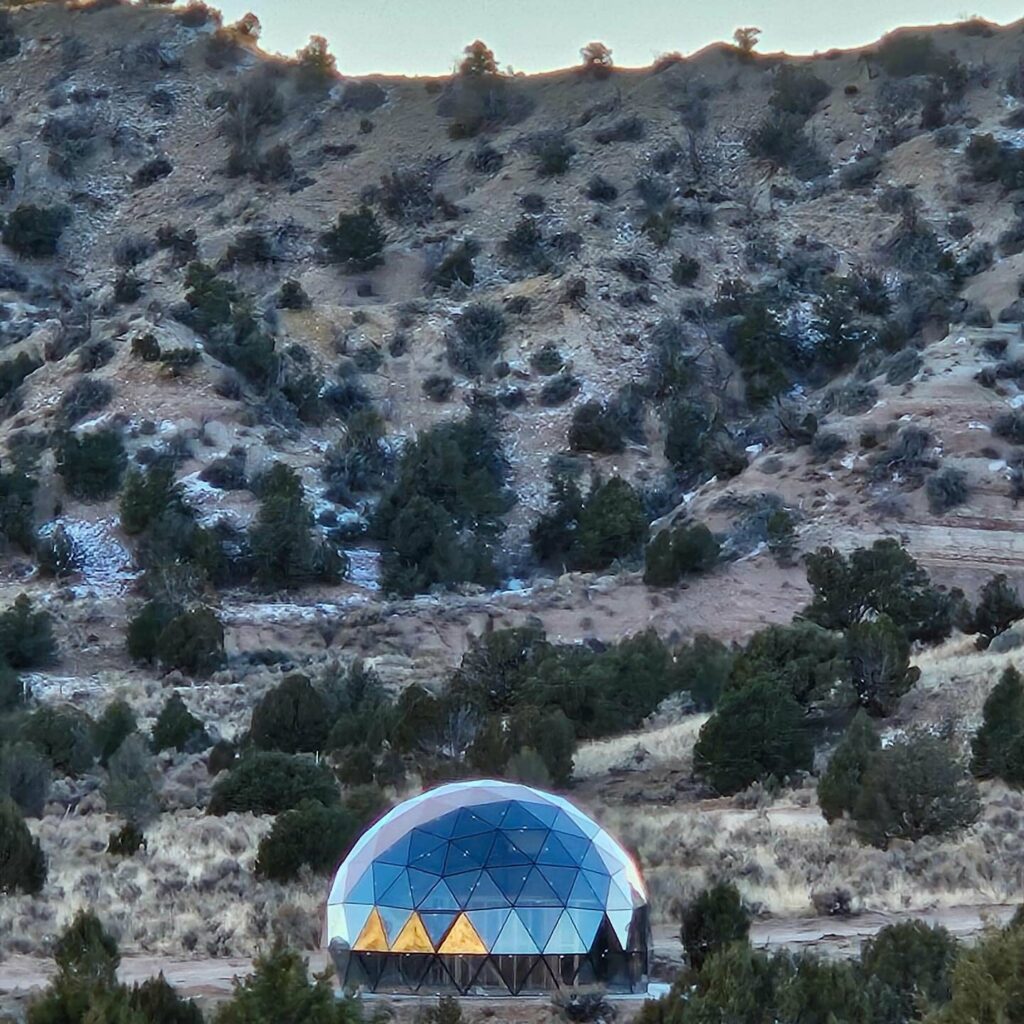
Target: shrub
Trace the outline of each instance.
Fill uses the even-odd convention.
[[[73,709],[45,705],[36,709],[25,721],[21,731],[21,739],[31,744],[45,756],[55,768],[69,775],[78,775],[91,768],[94,758],[94,750],[91,723],[87,716]]]
[[[300,282],[296,280],[287,280],[282,285],[278,294],[277,307],[281,309],[298,310],[309,308],[310,301]]]
[[[127,823],[116,832],[110,832],[106,852],[112,856],[125,857],[134,856],[146,843],[144,833],[131,823]]]
[[[863,778],[874,755],[880,748],[880,741],[865,711],[858,711],[832,755],[824,772],[819,779],[817,790],[819,806],[826,821],[831,822],[852,812],[861,788]]]
[[[808,118],[819,104],[830,93],[830,88],[826,82],[814,74],[810,67],[784,64],[777,71],[773,80],[773,90],[769,100],[770,106],[782,112]]]
[[[807,135],[804,129],[805,118],[797,114],[775,111],[765,116],[748,134],[744,141],[745,148],[752,157],[765,163],[775,170],[786,168],[798,179],[808,181],[828,173],[829,167],[827,160]]]
[[[622,452],[625,447],[625,440],[620,413],[615,405],[592,400],[585,403],[575,409],[569,431],[569,445],[573,450],[608,454]]]
[[[64,427],[72,426],[88,415],[106,407],[113,396],[113,387],[106,381],[88,377],[78,379],[62,394],[59,406],[59,417]]]
[[[720,551],[720,545],[706,525],[701,523],[679,525],[659,531],[645,549],[645,561],[644,582],[652,586],[673,586],[685,575],[705,573],[717,563]]]
[[[224,664],[224,629],[215,613],[209,608],[197,607],[182,612],[170,618],[160,632],[156,642],[155,653],[157,658],[165,668],[178,670],[200,678],[207,677]]]
[[[615,142],[632,142],[641,141],[645,134],[645,121],[636,114],[625,116],[608,126],[595,132],[593,137],[598,144],[605,145]]]
[[[110,759],[117,751],[126,738],[137,731],[137,721],[133,710],[127,702],[119,698],[109,703],[100,717],[96,720],[93,731],[93,738],[100,766],[106,767]]]
[[[497,307],[481,302],[475,302],[466,307],[457,317],[454,331],[449,332],[446,339],[447,358],[451,366],[471,376],[479,376],[500,352],[506,325],[504,315]]]
[[[1010,755],[1020,736],[1024,735],[1024,684],[1016,667],[1008,666],[985,700],[981,724],[971,741],[970,771],[979,779],[1001,778],[1017,785],[1024,783],[1024,778],[1019,777]]]
[[[720,883],[702,891],[696,899],[685,907],[682,915],[680,939],[684,949],[689,967],[699,972],[710,955],[733,943],[747,943],[751,918],[750,913],[744,905],[738,890],[732,883]]]
[[[119,431],[112,428],[103,428],[79,437],[70,433],[62,434],[58,441],[56,454],[57,470],[63,479],[65,488],[72,497],[84,500],[101,500],[112,496],[119,487],[127,461],[124,445]]]
[[[287,677],[263,696],[253,709],[249,734],[252,743],[258,748],[265,750],[277,750],[289,753],[320,751],[323,747],[331,725],[327,703],[305,675],[294,674]]]
[[[697,259],[680,253],[672,267],[671,278],[674,284],[680,287],[690,287],[694,285],[699,277],[701,266]]]
[[[601,175],[594,175],[589,180],[585,189],[585,195],[593,201],[603,203],[612,203],[620,196],[618,188]]]
[[[323,36],[311,35],[308,44],[296,53],[297,69],[297,82],[300,90],[311,92],[326,90],[337,77],[336,58],[330,54],[327,41]]]
[[[326,806],[311,800],[302,800],[295,809],[286,811],[277,817],[270,832],[261,839],[255,864],[255,874],[275,881],[286,882],[295,879],[301,867],[307,867],[315,873],[324,874],[336,868],[360,834],[365,823],[346,806]]]
[[[568,140],[564,131],[551,130],[539,133],[530,140],[530,151],[536,159],[536,172],[543,177],[561,176],[567,172],[572,158],[576,152],[576,147]]]
[[[244,754],[228,772],[218,775],[207,810],[210,815],[222,815],[234,811],[261,814],[279,814],[296,807],[304,800],[314,800],[325,806],[335,806],[339,801],[338,786],[326,765],[278,752],[258,751]]]
[[[57,657],[57,645],[53,632],[53,618],[50,612],[44,609],[35,611],[31,599],[22,593],[0,616],[0,663],[15,669],[38,668],[52,663]]]
[[[301,953],[287,949],[277,940],[268,951],[255,958],[253,972],[241,981],[236,981],[232,998],[218,1008],[213,1018],[214,1024],[268,1024],[286,1019],[304,1024],[357,1024],[360,1014],[353,1000],[336,998],[332,982],[326,974],[318,975],[310,982],[306,958]]]
[[[0,397],[6,396],[16,390],[27,377],[43,364],[25,352],[20,352],[13,358],[0,363]]]
[[[803,612],[803,616],[827,629],[843,630],[873,614],[885,614],[913,640],[939,640],[948,636],[952,626],[952,602],[949,595],[942,594],[933,588],[927,573],[893,538],[876,541],[870,548],[857,548],[847,557],[830,548],[823,548],[806,556],[807,578],[814,592],[813,601]]]
[[[42,258],[55,255],[61,236],[71,219],[70,211],[64,206],[44,207],[22,203],[7,216],[4,223],[2,237],[4,244],[20,255],[29,258]]]
[[[10,798],[25,816],[42,817],[50,785],[51,767],[45,756],[31,743],[20,742],[0,744],[0,799]]]
[[[732,652],[721,642],[705,634],[698,634],[689,646],[676,651],[676,673],[681,689],[688,692],[697,710],[707,712],[715,706],[729,679],[733,662]]]
[[[580,53],[583,71],[595,77],[603,78],[610,74],[613,67],[612,52],[605,44],[599,41],[592,41],[581,48]]]
[[[639,495],[629,483],[620,477],[613,477],[606,482],[596,481],[579,512],[576,527],[576,536],[569,553],[569,562],[573,567],[586,571],[596,571],[606,568],[613,560],[634,554],[639,548],[647,532],[647,521]]]
[[[961,830],[976,821],[980,806],[976,786],[955,758],[944,740],[924,733],[910,733],[897,739],[874,755],[863,777],[861,788],[854,806],[853,816],[860,834],[873,845],[885,848],[894,837],[914,841],[927,836],[942,836]]]
[[[386,236],[375,215],[366,205],[354,213],[340,213],[335,225],[321,236],[321,241],[331,258],[340,263],[349,271],[366,271],[382,264]]]
[[[995,636],[1009,628],[1013,623],[1024,617],[1024,606],[1015,587],[1010,584],[1005,574],[998,574],[983,585],[979,594],[979,601],[969,626],[970,631],[979,634],[981,641],[978,646],[987,646]]]
[[[173,163],[164,155],[159,155],[146,162],[138,169],[133,177],[133,184],[139,189],[149,187],[157,181],[171,174],[173,170]]]
[[[103,791],[108,809],[124,818],[132,826],[143,826],[154,818],[159,811],[151,759],[144,740],[136,733],[124,740],[110,759],[108,769],[108,778]]]
[[[538,373],[547,376],[553,375],[563,368],[566,362],[555,344],[549,341],[545,343],[542,347],[531,354],[530,359],[531,368]]]
[[[540,390],[539,399],[540,404],[547,407],[560,405],[572,398],[580,389],[580,381],[575,375],[567,371],[563,371],[547,380]]]
[[[8,798],[0,797],[0,894],[11,896],[17,892],[34,895],[40,892],[47,879],[47,863],[38,841],[32,837],[16,804]]]
[[[472,260],[479,254],[480,248],[478,243],[471,239],[466,239],[457,244],[452,250],[446,253],[431,275],[431,280],[436,287],[447,290],[456,286],[471,287],[475,280],[475,271]]]
[[[925,1008],[943,1006],[950,997],[952,974],[958,951],[958,944],[953,935],[941,926],[931,926],[922,921],[909,921],[884,927],[874,936],[865,941],[861,949],[861,969],[870,984],[878,985],[896,996],[899,1004],[899,1020],[917,1020]]]
[[[911,688],[920,676],[920,670],[909,666],[910,643],[903,631],[887,616],[883,614],[873,621],[864,621],[851,625],[846,633],[846,652],[856,703],[873,716],[886,717],[898,707],[899,698]]]
[[[211,743],[202,722],[189,711],[180,695],[175,692],[168,697],[158,715],[151,734],[151,748],[155,753],[169,748],[182,752],[196,752],[206,749]]]
[[[813,750],[801,707],[794,698],[773,680],[762,678],[723,694],[713,715],[703,726],[694,749],[694,769],[719,793],[726,795],[737,792],[754,782],[774,778],[781,780],[796,771],[810,769]]]
[[[948,71],[953,60],[952,56],[940,53],[930,37],[902,32],[895,32],[884,38],[876,53],[876,58],[887,74],[899,78],[923,75],[943,75]]]
[[[966,474],[963,470],[952,467],[943,467],[928,477],[926,484],[926,492],[930,509],[933,514],[942,514],[967,502],[970,492]]]

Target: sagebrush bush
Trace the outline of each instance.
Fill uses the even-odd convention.
[[[457,317],[454,328],[446,337],[447,358],[451,366],[471,376],[479,376],[500,353],[506,329],[505,317],[498,307],[482,302],[476,302],[467,306]]]
[[[970,492],[966,473],[961,469],[947,466],[941,468],[927,478],[925,486],[930,510],[934,514],[942,514],[967,502]]]
[[[29,258],[43,258],[55,255],[63,232],[71,220],[71,211],[65,206],[42,207],[23,203],[8,214],[3,226],[2,239],[5,245],[20,255]]]
[[[356,213],[339,213],[336,224],[321,236],[321,242],[331,258],[351,271],[366,271],[382,264],[386,235],[373,211],[364,205]]]
[[[551,130],[539,133],[530,140],[530,150],[536,159],[536,172],[543,177],[562,176],[568,171],[572,158],[576,152],[576,147],[568,139],[564,131]]]

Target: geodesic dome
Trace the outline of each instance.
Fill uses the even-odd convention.
[[[342,985],[382,990],[456,989],[463,993],[476,989],[518,993],[592,983],[630,991],[645,988],[650,930],[646,890],[633,860],[609,834],[565,799],[520,784],[485,780],[454,783],[428,791],[395,807],[360,838],[337,871],[328,901],[324,939],[332,954]]]

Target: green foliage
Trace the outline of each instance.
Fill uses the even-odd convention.
[[[844,674],[844,646],[842,637],[808,622],[797,620],[788,626],[772,625],[756,632],[734,660],[730,687],[741,687],[759,678],[771,678],[785,688],[801,706],[805,707],[827,697]]]
[[[343,575],[346,565],[343,555],[325,542],[317,543],[312,534],[313,518],[305,499],[303,486],[296,471],[280,462],[274,464],[261,480],[261,505],[250,533],[250,542],[257,581],[264,587],[296,588],[315,580],[335,582]]]
[[[901,696],[910,690],[920,676],[920,669],[909,665],[910,644],[905,633],[887,615],[881,614],[876,620],[853,623],[846,632],[846,654],[850,678],[857,704],[874,717],[885,717],[895,712]]]
[[[794,698],[775,680],[759,678],[740,688],[732,689],[722,695],[715,712],[702,728],[694,752],[694,769],[718,792],[724,795],[737,792],[755,781],[776,778],[780,780],[798,770],[808,770],[811,766],[813,746],[803,719],[803,710]]]
[[[314,800],[325,806],[335,806],[339,801],[338,787],[331,772],[326,766],[307,759],[278,752],[256,751],[242,756],[231,770],[218,775],[207,810],[210,815],[221,815],[234,811],[261,814],[278,814],[296,807],[305,799]]]
[[[100,500],[111,497],[119,488],[127,461],[124,445],[119,431],[112,428],[103,428],[81,436],[70,433],[63,433],[57,442],[56,455],[57,471],[62,476],[66,490],[73,497],[84,500]]]
[[[733,943],[747,944],[751,917],[750,913],[743,904],[739,891],[732,883],[719,883],[701,892],[694,901],[686,906],[682,915],[680,939],[686,953],[688,963],[695,970],[699,971],[709,956]]]
[[[698,634],[690,645],[676,652],[676,675],[680,689],[688,692],[698,711],[708,711],[714,708],[731,675],[734,657],[732,651],[721,642],[705,634]]]
[[[495,424],[477,413],[462,421],[442,423],[422,432],[401,452],[392,486],[383,495],[371,524],[372,533],[384,543],[382,582],[384,590],[410,596],[438,584],[449,587],[465,580],[493,586],[498,580],[491,547],[505,527],[500,517],[510,508],[510,497],[504,486],[508,470]]]
[[[926,479],[926,490],[930,511],[935,514],[942,514],[951,509],[966,504],[970,494],[966,473],[961,469],[946,466],[941,468]]]
[[[32,204],[22,203],[9,213],[3,225],[2,242],[19,255],[30,258],[42,258],[55,255],[63,232],[71,220],[71,211],[65,206],[42,207]]]
[[[1024,155],[1008,141],[997,141],[992,134],[973,134],[965,150],[965,155],[972,177],[979,183],[998,182],[1007,190],[1014,190],[1024,185]]]
[[[574,725],[561,709],[555,708],[538,714],[536,709],[524,707],[518,709],[510,724],[510,745],[514,752],[505,769],[509,776],[525,781],[515,770],[511,759],[527,750],[538,759],[543,768],[547,784],[565,786],[571,781],[573,770],[573,757],[576,747],[576,731]]]
[[[877,752],[868,764],[853,811],[858,830],[868,842],[885,849],[892,838],[916,840],[928,835],[945,835],[961,830],[974,822],[979,812],[980,805],[976,786],[953,755],[945,741],[925,733],[910,733]]]
[[[145,837],[142,831],[130,822],[124,825],[116,832],[110,832],[106,852],[112,856],[123,857],[132,857],[145,845]]]
[[[778,68],[773,80],[773,90],[768,103],[776,110],[806,118],[810,116],[818,105],[830,93],[830,87],[807,66],[788,64],[783,64]]]
[[[1002,778],[1016,785],[1024,785],[1024,777],[1017,776],[1009,756],[1018,738],[1024,735],[1024,682],[1015,666],[1008,666],[985,700],[982,715],[982,723],[972,739],[971,746],[972,754],[970,767],[973,774],[980,779]]]
[[[567,172],[572,158],[577,152],[575,145],[569,141],[564,131],[556,130],[539,132],[530,141],[530,150],[536,159],[536,172],[542,177],[562,176]]]
[[[970,624],[970,631],[979,634],[982,642],[978,646],[986,646],[995,636],[1009,628],[1013,623],[1024,617],[1024,606],[1015,587],[1010,584],[1005,574],[997,574],[982,586],[978,602]]]
[[[302,800],[294,810],[287,811],[276,818],[272,830],[260,841],[255,868],[257,875],[281,882],[292,881],[304,865],[315,873],[324,874],[335,869],[367,825],[385,807],[380,797],[368,815],[365,808],[356,809],[346,804],[339,806],[327,806],[312,800]]]
[[[109,761],[107,783],[103,789],[108,809],[124,818],[132,826],[143,826],[153,819],[159,812],[152,762],[144,740],[136,733],[124,739]]]
[[[50,784],[51,768],[49,761],[33,744],[26,742],[0,744],[0,799],[10,798],[26,816],[39,817],[43,814]]]
[[[41,705],[25,721],[21,730],[21,738],[36,747],[56,769],[70,775],[78,775],[88,770],[93,764],[95,753],[92,735],[92,725],[87,715],[73,708]]]
[[[174,616],[173,609],[155,601],[150,601],[145,604],[129,622],[126,637],[126,644],[129,654],[134,660],[150,663],[154,662],[157,656],[159,638],[164,629]]]
[[[484,302],[474,302],[466,307],[457,317],[454,330],[448,332],[446,343],[446,350],[449,363],[454,369],[460,370],[470,376],[480,376],[499,354],[506,327],[505,319],[500,309]]]
[[[550,500],[551,510],[540,517],[531,531],[531,541],[535,555],[543,563],[596,572],[607,567],[616,559],[629,557],[637,552],[647,532],[647,520],[639,495],[628,482],[616,476],[605,482],[595,478],[585,499],[575,481],[560,477],[553,480]]]
[[[943,927],[927,925],[922,921],[909,921],[882,928],[875,936],[865,941],[861,949],[861,970],[874,986],[879,986],[895,995],[899,1005],[899,1020],[909,1021],[920,1018],[927,1008],[940,1006],[949,1000],[951,989],[951,977],[958,950],[956,939]]]
[[[899,78],[923,75],[942,75],[946,73],[954,59],[951,54],[944,54],[937,50],[933,41],[929,36],[912,34],[904,31],[893,33],[884,38],[875,55],[878,62],[887,74]]]
[[[296,53],[297,71],[297,80],[300,90],[314,92],[326,90],[337,77],[336,58],[329,52],[327,39],[319,35],[311,35],[308,44]]]
[[[172,616],[157,637],[155,651],[156,657],[163,666],[169,669],[176,669],[199,678],[205,678],[221,667],[225,661],[223,627],[216,615],[210,608],[196,607]]]
[[[368,206],[362,206],[356,213],[339,213],[336,224],[321,236],[321,242],[330,257],[350,272],[359,272],[371,270],[384,262],[383,253],[387,237],[374,212]]]
[[[264,695],[253,709],[249,734],[251,742],[258,748],[265,750],[279,750],[287,753],[312,752],[323,749],[331,725],[327,703],[305,675],[291,674]]]
[[[202,722],[190,712],[179,694],[175,692],[168,697],[160,711],[153,728],[151,738],[151,746],[154,752],[170,749],[192,752],[203,750],[211,744]]]
[[[871,548],[857,548],[847,557],[830,548],[822,548],[806,557],[807,578],[814,591],[814,599],[801,615],[827,629],[844,630],[872,615],[885,614],[913,640],[938,641],[948,636],[952,627],[953,604],[949,596],[941,593],[932,586],[927,573],[894,538],[875,541]]]
[[[805,131],[806,116],[777,109],[769,113],[749,132],[744,140],[745,149],[755,159],[763,162],[775,171],[785,168],[801,180],[808,181],[827,174],[829,170],[828,161]]]
[[[358,1024],[361,1018],[357,1003],[347,998],[336,999],[329,975],[317,976],[311,984],[305,959],[299,952],[286,949],[279,941],[269,951],[256,957],[253,972],[241,981],[236,981],[233,997],[218,1008],[213,1018],[214,1024]]]
[[[0,472],[0,542],[4,545],[15,544],[27,553],[32,549],[34,542],[34,497],[37,486],[36,480],[26,472],[16,469],[7,473]],[[0,383],[0,395],[3,391],[3,387]]]
[[[121,526],[127,534],[132,536],[140,534],[150,527],[167,509],[181,501],[179,489],[175,487],[173,468],[165,463],[159,463],[144,471],[136,469],[130,470],[125,479],[119,506]]]
[[[685,254],[680,254],[673,264],[671,274],[672,283],[680,287],[692,287],[696,282],[700,274],[701,266],[698,260]]]
[[[101,715],[95,722],[93,729],[93,738],[99,762],[105,768],[110,760],[126,738],[137,730],[137,720],[132,708],[124,699],[118,698],[108,704]]]
[[[79,569],[82,558],[82,553],[70,534],[61,524],[57,524],[53,529],[40,536],[37,542],[36,557],[41,575],[47,577],[60,580],[73,576]]]
[[[820,778],[817,787],[819,805],[826,820],[830,822],[852,812],[861,788],[864,775],[874,755],[880,748],[880,741],[866,713],[862,710],[857,713],[829,760],[827,768]]]
[[[28,695],[27,690],[18,674],[0,658],[0,715],[17,709],[25,703]]]
[[[720,552],[720,544],[706,525],[701,523],[681,524],[659,531],[645,549],[645,561],[644,582],[653,586],[672,586],[686,576],[705,573],[714,567],[718,560]]]
[[[0,795],[0,895],[10,896],[17,892],[33,895],[38,893],[45,883],[47,875],[47,863],[38,841],[32,837],[23,819],[19,807],[9,798]]]
[[[748,402],[755,407],[764,405],[789,386],[793,354],[783,332],[782,324],[765,297],[759,295],[743,300],[740,312],[731,323],[725,339],[725,347],[738,363],[742,371]]]

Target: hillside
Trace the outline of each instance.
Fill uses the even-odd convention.
[[[864,846],[849,822],[826,823],[815,786],[850,716],[839,704],[851,630],[891,614],[877,598],[851,622],[815,620],[816,692],[797,709],[822,728],[801,770],[725,790],[695,768],[694,746],[713,709],[683,698],[767,626],[786,626],[820,594],[802,557],[826,546],[847,553],[891,537],[917,561],[944,624],[896,622],[910,681],[874,723],[882,738],[936,733],[966,760],[985,700],[1022,639],[1015,628],[991,647],[974,604],[997,573],[1014,589],[1024,576],[1019,500],[1024,490],[1024,26],[980,22],[899,31],[869,49],[790,58],[723,45],[627,71],[600,62],[541,76],[501,75],[480,47],[450,79],[348,78],[315,43],[292,61],[263,53],[253,24],[226,25],[207,7],[37,0],[0,14],[0,610],[24,595],[53,622],[54,653],[4,655],[28,693],[6,703],[0,678],[0,746],[45,750],[46,789],[28,823],[50,861],[46,886],[0,905],[0,952],[38,957],[79,906],[103,906],[126,952],[188,957],[250,957],[272,931],[304,949],[318,944],[325,878],[308,867],[284,882],[253,874],[273,813],[205,814],[219,774],[252,740],[254,706],[299,672],[331,712],[320,744],[287,751],[325,753],[346,798],[393,800],[437,779],[484,769],[489,741],[502,748],[501,771],[538,771],[536,737],[516,734],[520,699],[568,743],[569,771],[561,777],[545,754],[538,779],[565,789],[635,849],[650,882],[656,925],[674,963],[676,915],[700,888],[728,875],[763,922],[809,918],[845,889],[854,913],[965,912],[974,931],[981,909],[1019,901],[1019,791],[983,774],[977,821],[964,832]],[[154,787],[142,852],[113,860],[106,841],[130,815],[114,812],[108,761],[50,748],[25,721],[50,708],[90,731],[116,698],[130,704]],[[652,545],[700,524],[711,530],[712,557],[656,580]],[[202,722],[201,737],[151,750],[147,740],[172,693]],[[460,686],[499,689],[527,691],[457,716],[447,702]],[[398,739],[403,720],[437,735]]]

